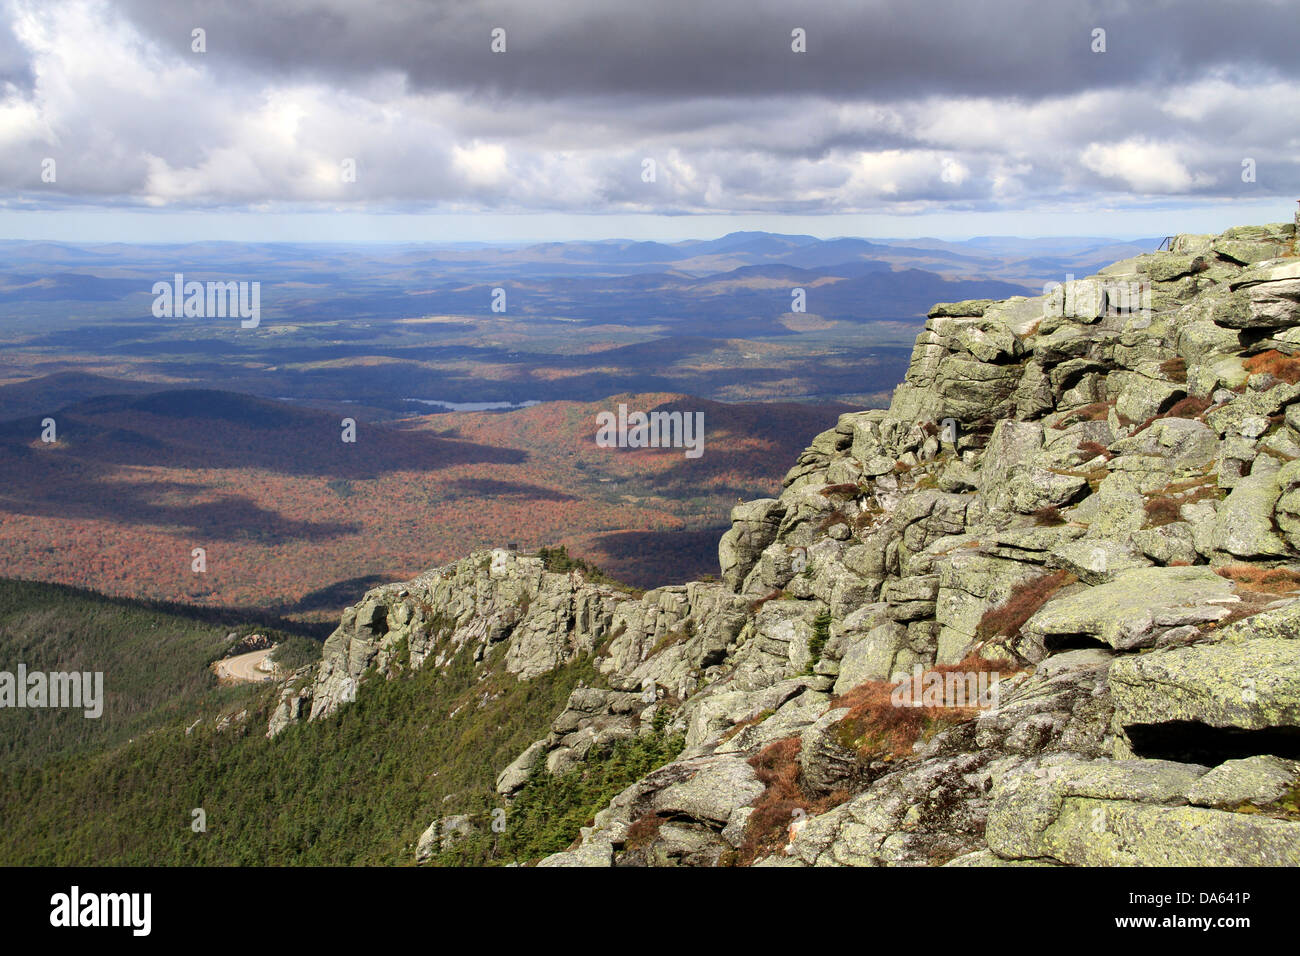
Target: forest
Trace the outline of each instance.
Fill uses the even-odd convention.
[[[628,583],[645,588],[716,572],[716,545],[736,500],[775,494],[781,479],[770,463],[792,461],[816,433],[833,424],[842,405],[732,405],[667,394],[616,396],[600,403],[553,402],[507,412],[456,412],[357,424],[355,444],[341,441],[340,418],[326,412],[232,393],[191,389],[86,399],[56,413],[58,442],[42,443],[37,418],[0,422],[0,575],[69,584],[113,594],[220,608],[260,609],[328,631],[341,609],[374,584],[407,578],[481,547],[564,545]],[[703,412],[708,449],[701,459],[685,459],[679,450],[601,448],[596,445],[597,415],[622,402],[636,408]]]
[[[470,813],[478,832],[432,862],[491,864],[534,860],[565,847],[581,825],[631,781],[675,756],[683,742],[659,730],[595,756],[583,770],[557,778],[535,776],[508,807],[494,792],[495,774],[546,730],[579,680],[596,687],[601,680],[587,657],[524,683],[507,673],[491,655],[482,667],[460,654],[445,668],[405,669],[392,679],[364,679],[355,702],[330,719],[292,726],[272,740],[264,734],[277,689],[273,686],[217,687],[205,663],[221,642],[217,625],[68,589],[3,582],[0,590],[5,650],[15,647],[14,631],[40,613],[74,622],[66,639],[45,640],[32,660],[65,660],[88,628],[104,634],[105,641],[82,650],[84,666],[102,667],[120,696],[137,701],[113,727],[58,712],[51,717],[93,726],[104,735],[93,742],[45,725],[13,733],[33,712],[0,712],[9,751],[21,745],[22,760],[0,759],[0,802],[6,821],[0,832],[0,865],[296,865],[413,864],[415,843],[430,821],[448,813]],[[140,654],[146,667],[127,668],[103,664],[128,653]],[[42,735],[51,731],[62,743],[42,747]],[[493,810],[507,810],[498,829],[491,826]]]

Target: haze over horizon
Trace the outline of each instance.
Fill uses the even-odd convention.
[[[1147,212],[1080,214],[936,214],[912,218],[870,216],[856,232],[852,228],[861,217],[772,217],[706,216],[674,217],[609,215],[499,214],[448,215],[430,214],[166,212],[133,213],[0,211],[0,241],[180,243],[199,241],[313,243],[448,243],[525,244],[549,242],[679,242],[714,239],[745,231],[808,235],[821,239],[858,238],[876,242],[929,239],[955,243],[990,238],[1084,238],[1124,242],[1180,233],[1216,233],[1240,224],[1286,220],[1291,211],[1283,200],[1245,205]]]

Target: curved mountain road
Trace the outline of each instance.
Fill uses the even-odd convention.
[[[263,663],[271,652],[271,647],[217,661],[214,666],[217,677],[221,679],[248,682],[264,682],[273,679],[273,674],[260,669],[259,665]]]

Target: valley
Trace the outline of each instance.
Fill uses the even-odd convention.
[[[56,409],[58,442],[41,443],[41,415],[0,422],[0,574],[94,588],[107,593],[215,607],[259,608],[306,623],[331,621],[359,588],[404,577],[478,547],[566,545],[629,583],[648,586],[670,576],[715,571],[716,538],[736,498],[776,491],[780,476],[772,473],[769,455],[793,456],[810,434],[830,423],[848,406],[782,403],[731,405],[665,394],[619,396],[607,403],[552,402],[504,412],[453,412],[358,424],[355,444],[341,441],[340,418],[319,410],[211,389],[98,396]],[[644,410],[687,410],[704,418],[708,452],[694,460],[673,449],[604,449],[596,443],[599,414],[621,402]],[[204,549],[204,571],[193,571],[193,549]]]
[[[882,406],[902,376],[923,314],[934,301],[1027,293],[1049,278],[1130,246],[1087,237],[1038,248],[1022,241],[893,243],[747,232],[679,243],[569,242],[528,245],[204,243],[174,246],[0,242],[0,575],[64,583],[114,594],[212,607],[257,608],[320,630],[356,591],[483,547],[564,545],[636,587],[713,572],[718,535],[735,501],[778,490],[772,462],[792,459],[806,440],[851,408]],[[703,416],[706,453],[684,459],[666,449],[600,448],[597,423],[622,405],[644,412]],[[236,317],[154,316],[154,282],[171,290],[177,273],[199,281],[252,283],[264,314],[254,327]],[[343,420],[354,422],[355,442],[344,439]],[[40,440],[53,421],[58,441]],[[205,570],[192,570],[200,548]]]

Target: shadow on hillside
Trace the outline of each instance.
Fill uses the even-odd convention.
[[[227,494],[214,501],[176,504],[165,503],[159,498],[203,495],[207,486],[162,482],[134,484],[110,481],[97,469],[80,467],[78,462],[40,461],[41,454],[29,455],[27,467],[19,467],[5,449],[0,449],[0,510],[12,514],[61,519],[105,520],[120,524],[169,529],[207,541],[253,541],[268,545],[297,540],[319,542],[362,531],[362,525],[348,522],[316,522],[293,519],[262,507],[247,495]]]
[[[393,583],[396,579],[380,575],[367,575],[337,581],[312,591],[297,601],[278,605],[271,609],[272,613],[279,615],[300,614],[315,611],[338,611],[355,603],[369,590],[387,583]]]
[[[240,606],[203,606],[180,602],[116,596],[86,588],[14,577],[0,578],[0,582],[16,581],[24,585],[47,589],[51,592],[91,598],[117,607],[148,610],[180,616],[238,633],[242,629],[272,629],[321,641],[333,630],[334,624],[290,620],[283,617],[281,610]]]
[[[354,441],[344,441],[343,419],[336,414],[235,393],[203,389],[186,389],[138,395],[111,394],[87,398],[49,413],[56,421],[62,456],[77,459],[81,468],[94,475],[114,466],[149,466],[194,469],[253,468],[284,475],[329,477],[363,480],[402,470],[429,471],[463,464],[520,464],[527,458],[524,452],[440,436],[428,431],[355,421]],[[0,422],[0,450],[30,449],[42,433],[42,415]]]
[[[595,535],[588,551],[589,558],[613,578],[639,588],[646,589],[696,580],[706,575],[716,576],[719,570],[717,545],[721,536],[731,526],[725,524],[697,531],[618,531]]]

